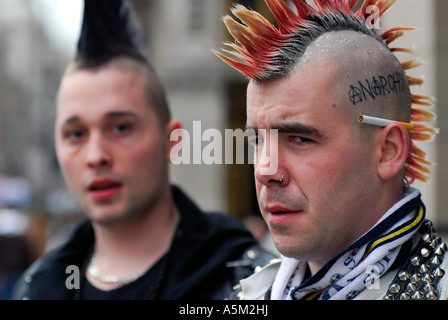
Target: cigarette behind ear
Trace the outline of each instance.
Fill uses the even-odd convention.
[[[384,127],[392,123],[399,123],[403,125],[408,131],[413,131],[414,129],[414,124],[406,122],[392,120],[375,117],[363,115],[358,116],[358,122],[364,124],[372,125],[382,127]]]

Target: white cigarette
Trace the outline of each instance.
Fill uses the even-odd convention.
[[[399,123],[403,125],[408,131],[410,131],[414,130],[414,124],[406,122],[399,121],[386,119],[375,117],[360,115],[358,118],[359,123],[367,124],[381,127],[385,127],[390,124],[393,123]]]

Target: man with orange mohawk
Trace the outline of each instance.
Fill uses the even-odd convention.
[[[236,6],[231,10],[241,23],[228,16],[223,19],[236,42],[227,44],[232,50],[218,56],[250,79],[247,91],[247,129],[249,141],[253,144],[259,157],[255,163],[256,188],[261,212],[268,225],[277,248],[285,257],[282,261],[270,264],[259,272],[240,282],[239,299],[320,299],[349,300],[353,299],[422,300],[446,299],[448,294],[446,247],[425,215],[425,208],[419,191],[411,186],[414,180],[427,181],[429,172],[425,153],[415,145],[415,141],[431,139],[436,130],[417,123],[431,121],[435,116],[426,110],[416,109],[415,105],[430,106],[430,98],[411,94],[410,86],[423,83],[421,79],[409,77],[404,71],[418,65],[414,59],[401,64],[392,52],[412,52],[406,49],[390,48],[388,44],[412,28],[395,28],[379,34],[373,29],[369,13],[373,11],[380,17],[394,4],[395,0],[314,0],[314,7],[303,0],[291,0],[296,10],[291,9],[284,0],[265,0],[279,27],[274,27],[265,17],[242,6]],[[266,148],[278,154],[278,170],[269,176],[263,169],[267,162],[263,158]],[[273,143],[270,136],[274,131],[278,139]]]

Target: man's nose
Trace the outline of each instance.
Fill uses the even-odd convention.
[[[257,167],[255,170],[255,177],[258,182],[266,186],[274,184],[280,185],[284,186],[287,185],[288,178],[285,170],[280,169],[280,168],[272,174],[267,174],[265,173]]]
[[[286,182],[285,178],[285,170],[280,169],[280,156],[278,140],[276,136],[269,138],[263,145],[261,149],[256,156],[255,167],[255,176],[256,180],[262,184],[267,185],[271,183],[279,183],[281,184]]]
[[[112,164],[112,157],[109,151],[107,140],[99,133],[92,133],[90,137],[87,145],[86,158],[86,163],[89,168],[94,169],[100,169],[110,167]]]

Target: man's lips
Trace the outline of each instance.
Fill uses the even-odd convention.
[[[283,226],[288,224],[292,222],[292,220],[300,216],[304,212],[299,209],[295,209],[287,208],[283,206],[265,206],[266,218],[267,223],[272,227],[277,226]]]
[[[301,212],[301,210],[291,209],[281,206],[266,206],[265,208],[265,212],[267,212],[271,214],[278,215],[290,214],[299,213]]]
[[[108,178],[95,178],[88,186],[87,192],[93,199],[98,200],[107,200],[113,197],[121,191],[122,187],[122,183],[114,179]]]

